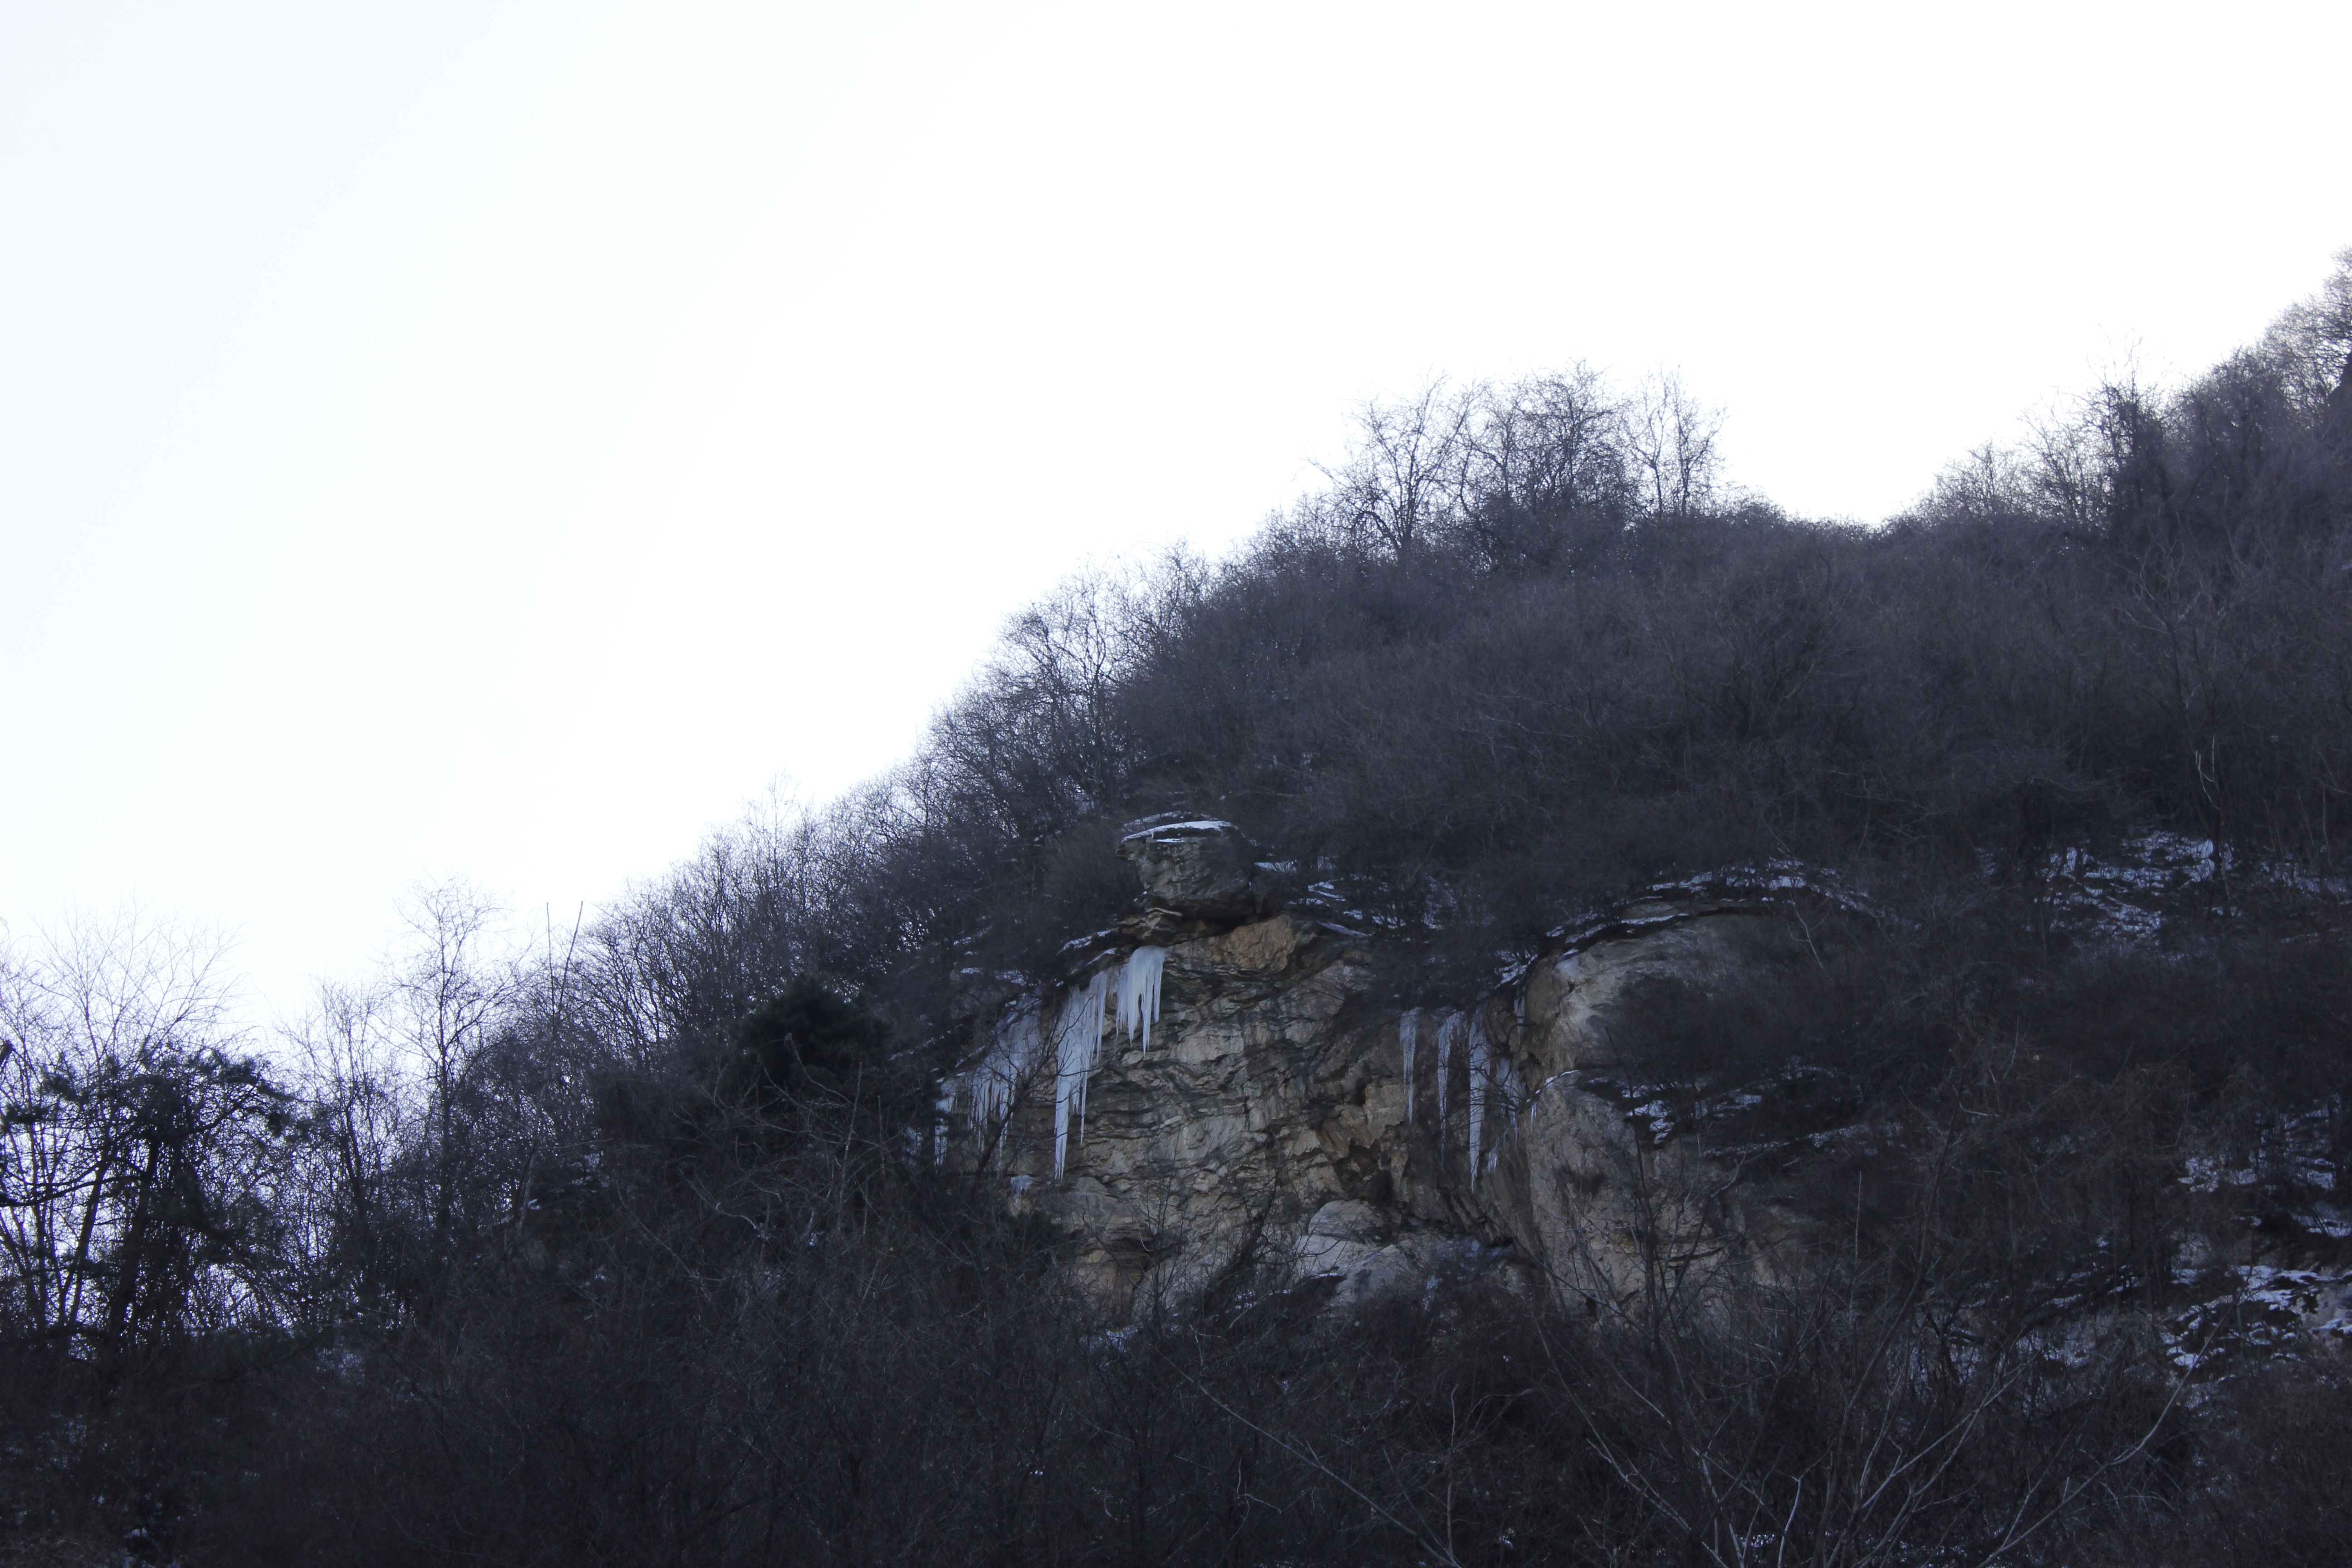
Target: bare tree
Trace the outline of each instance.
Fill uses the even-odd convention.
[[[1935,479],[1924,507],[1927,516],[1940,521],[1992,519],[2032,513],[2035,509],[2034,480],[2027,461],[2011,449],[1989,441],[1971,450],[1960,460],[1948,465]]]
[[[2027,417],[2026,480],[2038,513],[2081,537],[2089,538],[2105,524],[2106,488],[2101,443],[2086,406],[2070,411],[2057,407]]]
[[[1631,451],[1652,514],[1660,517],[1687,517],[1703,509],[1711,497],[1722,466],[1717,442],[1724,420],[1723,410],[1701,405],[1685,389],[1678,373],[1669,372],[1649,378],[1628,416],[1627,427]]]
[[[2303,416],[2317,421],[2330,405],[2344,405],[2352,384],[2352,247],[2336,253],[2334,270],[2316,293],[2284,310],[2265,334],[2261,351],[2284,368],[2291,392]]]
[[[304,1087],[310,1099],[308,1181],[302,1184],[298,1220],[315,1266],[320,1294],[372,1308],[394,1289],[394,1262],[407,1214],[402,1198],[400,1163],[430,1109],[420,1095],[414,1064],[404,1059],[383,986],[323,986],[314,1013],[287,1032],[304,1066]]]
[[[1610,510],[1622,504],[1625,480],[1625,411],[1598,372],[1580,363],[1560,372],[1535,376],[1504,387],[1482,389],[1480,420],[1469,436],[1478,462],[1474,480],[1480,489],[1508,503],[1541,510]]]
[[[427,1119],[423,1131],[430,1229],[436,1249],[445,1248],[454,1237],[461,1198],[471,1176],[475,1154],[469,1097],[473,1069],[487,1051],[492,1031],[520,992],[520,975],[510,957],[496,951],[498,909],[489,900],[460,879],[416,890],[404,911],[411,940],[389,968],[383,1002],[398,1031],[397,1047],[415,1076]]]
[[[1430,536],[1462,511],[1468,497],[1476,449],[1473,433],[1486,390],[1475,384],[1450,395],[1443,380],[1432,383],[1415,397],[1396,404],[1367,403],[1358,412],[1359,449],[1344,468],[1322,470],[1334,486],[1328,501],[1344,537],[1359,548],[1370,547],[1399,560],[1410,559]]]
[[[271,1082],[230,1019],[221,942],[202,933],[128,915],[111,921],[79,921],[35,949],[0,952],[0,1310],[16,1334],[113,1363],[132,1348],[170,1343],[201,1327],[222,1329],[268,1319],[278,1287],[266,1205],[277,1194],[294,1110],[292,1098]]]

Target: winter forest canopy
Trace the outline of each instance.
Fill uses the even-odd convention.
[[[0,953],[1,1532],[27,1561],[650,1563],[2329,1562],[2352,1527],[2333,1479],[2352,1453],[2348,1391],[2301,1365],[2198,1384],[2120,1328],[2064,1373],[1986,1384],[1949,1327],[1963,1300],[2053,1301],[2095,1289],[2153,1314],[2177,1282],[2123,1256],[2200,1191],[2178,1150],[2295,1135],[2326,1164],[2352,1143],[2352,256],[2256,343],[2179,386],[2112,379],[1946,468],[1908,512],[1870,527],[1798,519],[1726,481],[1716,411],[1675,376],[1626,382],[1580,365],[1508,384],[1444,385],[1363,410],[1354,450],[1227,560],[1184,554],[1077,578],[1023,613],[905,763],[834,804],[748,819],[606,911],[513,950],[463,887],[420,895],[408,949],[372,983],[333,991],[283,1039],[235,1027],[199,942],[89,929]],[[1851,887],[1875,915],[1823,934],[1818,981],[1738,1026],[1704,1019],[1660,1047],[1663,1072],[1805,1058],[1885,1124],[1950,1132],[1937,1176],[1853,1184],[1851,1271],[1773,1299],[1747,1324],[1572,1321],[1468,1307],[1309,1337],[1249,1279],[1163,1319],[1105,1325],[1057,1278],[1052,1242],[936,1159],[932,1107],[971,1042],[956,1029],[961,975],[1050,981],[1064,944],[1112,924],[1135,891],[1115,847],[1126,824],[1166,812],[1217,816],[1396,940],[1381,985],[1408,1019],[1457,1006],[1496,962],[1652,882],[1791,861]],[[2123,949],[2053,920],[2052,865],[2158,835],[2204,847],[2219,896],[2159,945]],[[2336,1248],[2304,1174],[2247,1178],[2254,1244],[2305,1261]],[[1088,1004],[1139,1039],[1158,1011],[1158,969],[1133,963]],[[1739,1449],[1734,1496],[1687,1465],[1695,1425]],[[1866,1474],[1909,1500],[1898,1518],[1835,1490]],[[1908,1381],[1859,1348],[1874,1333],[1926,1367]],[[1086,1055],[1028,1021],[1009,1049]]]

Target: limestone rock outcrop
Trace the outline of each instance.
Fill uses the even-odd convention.
[[[1662,991],[1701,994],[1745,984],[1793,953],[1783,893],[1711,883],[1660,891],[1556,942],[1454,1009],[1399,1009],[1379,994],[1373,953],[1385,936],[1286,893],[1286,868],[1263,866],[1229,824],[1186,821],[1141,824],[1120,846],[1140,872],[1144,896],[1114,942],[1073,943],[1074,969],[1058,992],[1029,995],[975,1025],[975,1047],[942,1097],[939,1147],[948,1163],[1006,1183],[1009,1201],[1062,1232],[1082,1279],[1115,1310],[1147,1297],[1182,1301],[1246,1271],[1328,1283],[1335,1311],[1462,1275],[1489,1274],[1523,1289],[1617,1297],[1638,1288],[1635,1252],[1663,1226],[1700,1234],[1725,1224],[1727,1184],[1686,1142],[1666,1138],[1627,1068],[1629,1045]],[[1663,1214],[1656,1196],[1666,1166],[1687,1204]]]
[[[1240,923],[1277,909],[1291,879],[1288,868],[1256,860],[1255,848],[1234,825],[1218,820],[1171,816],[1131,824],[1120,841],[1118,854],[1136,866],[1144,886],[1138,911],[1124,923],[1137,936],[1163,935]]]

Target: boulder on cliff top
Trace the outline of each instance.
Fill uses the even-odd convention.
[[[1255,847],[1234,824],[1210,818],[1160,817],[1130,824],[1118,843],[1118,856],[1134,863],[1140,876],[1147,912],[1214,924],[1238,924],[1265,915],[1279,903],[1286,879],[1279,868],[1258,861]]]

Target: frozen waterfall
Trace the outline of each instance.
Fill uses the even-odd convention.
[[[1118,974],[1116,999],[1116,1024],[1124,1038],[1139,1039],[1141,1050],[1148,1055],[1151,1026],[1160,1016],[1161,988],[1167,949],[1152,945],[1135,948]]]
[[[1448,1012],[1440,1024],[1437,1041],[1437,1061],[1438,1117],[1441,1130],[1448,1113],[1449,1084],[1452,1062],[1460,1050],[1466,1024],[1465,1015],[1456,1012]]]
[[[1082,1138],[1087,1084],[1100,1057],[1108,975],[1103,971],[1066,998],[1055,1034],[1055,1147],[1054,1172],[1057,1180],[1064,1174],[1073,1121],[1077,1121]]]
[[[996,1024],[989,1047],[981,1061],[965,1075],[971,1101],[974,1134],[985,1143],[992,1127],[1001,1123],[1008,1112],[1019,1086],[1035,1070],[1042,1054],[1041,1004],[1034,998],[1024,999]]]
[[[973,1135],[983,1146],[1003,1127],[1021,1089],[1041,1069],[1050,1043],[1054,1071],[1054,1173],[1063,1176],[1073,1135],[1083,1141],[1089,1079],[1099,1064],[1106,1026],[1113,1022],[1125,1037],[1138,1040],[1148,1050],[1152,1026],[1160,1019],[1166,948],[1145,946],[1134,950],[1121,964],[1106,966],[1066,996],[1048,1030],[1045,1002],[1036,996],[1022,998],[1000,1019],[980,1060],[943,1088],[934,1143],[943,1148],[946,1122],[961,1093],[970,1100]]]
[[[1497,1048],[1487,1032],[1483,1013],[1472,1016],[1469,1037],[1470,1091],[1469,1120],[1469,1152],[1472,1186],[1475,1188],[1481,1170],[1493,1166],[1501,1146],[1501,1134],[1497,1135],[1494,1150],[1486,1148],[1486,1127],[1490,1119],[1500,1121],[1516,1115],[1525,1102],[1524,1079],[1509,1056]]]
[[[1414,1008],[1404,1013],[1399,1021],[1399,1035],[1406,1102],[1406,1121],[1409,1128],[1413,1120],[1415,1091],[1415,1063],[1422,1009]]]

